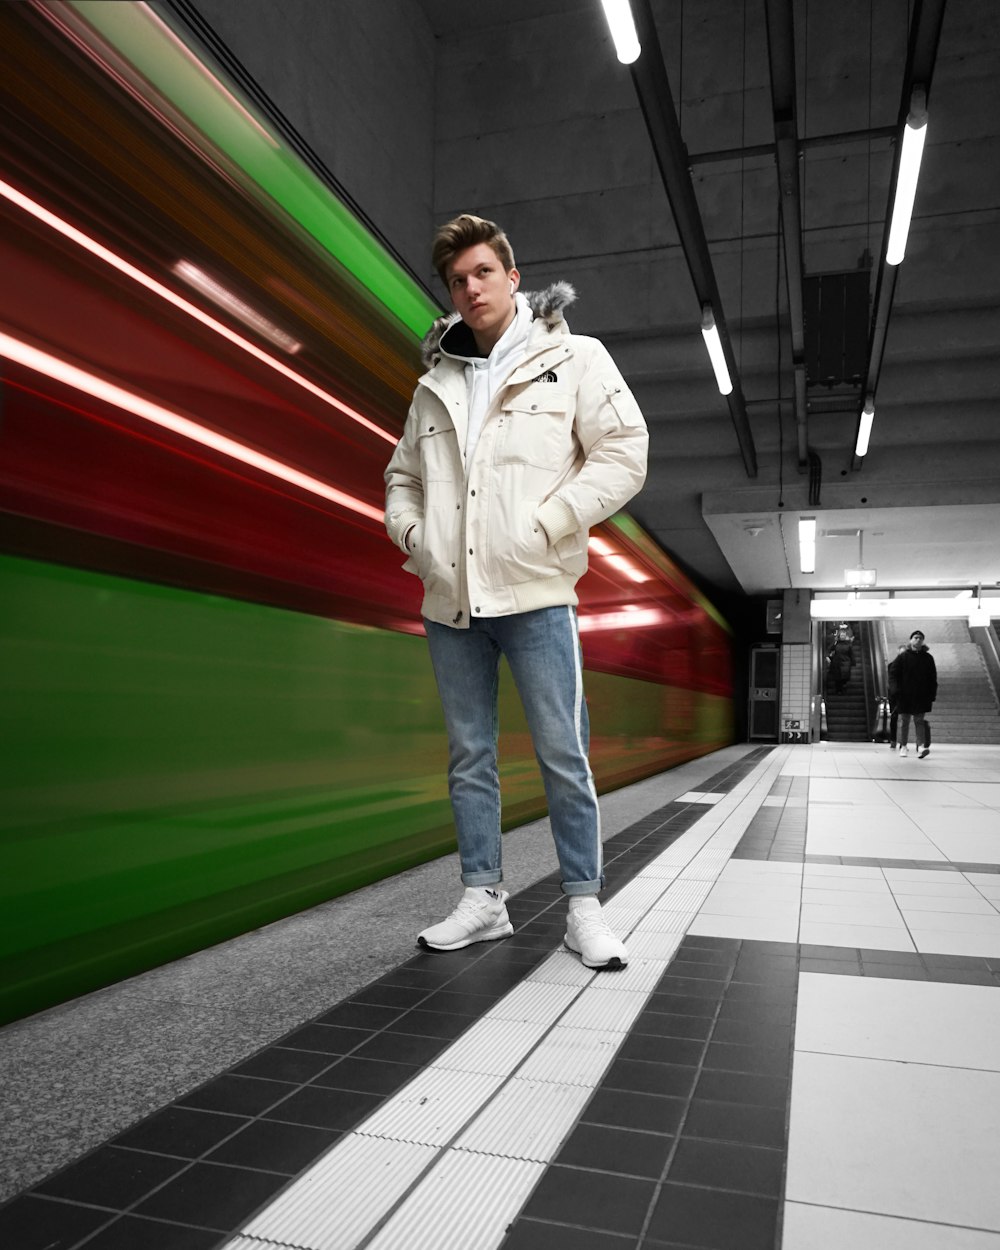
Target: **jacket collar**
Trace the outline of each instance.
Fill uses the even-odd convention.
[[[474,353],[474,345],[470,333],[461,321],[460,315],[456,312],[437,318],[433,323],[423,341],[421,351],[422,361],[427,369],[433,369],[443,358],[441,344],[445,333],[455,328],[454,333],[449,335],[448,354],[460,356]],[[536,321],[544,322],[550,331],[564,321],[563,310],[576,300],[576,290],[567,282],[558,282],[540,291],[523,292]],[[464,335],[468,335],[468,343],[463,342]],[[462,349],[467,347],[471,347],[470,352]]]

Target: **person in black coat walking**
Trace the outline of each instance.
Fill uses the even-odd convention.
[[[937,696],[937,678],[935,662],[924,642],[924,634],[917,629],[910,635],[909,648],[894,661],[898,686],[897,707],[901,717],[899,740],[899,755],[908,755],[907,743],[911,716],[915,723],[915,745],[920,759],[928,754],[930,746],[930,727],[925,718]]]
[[[890,716],[889,726],[890,746],[894,750],[897,745],[897,732],[899,711],[898,707],[899,685],[897,673],[900,657],[909,650],[907,644],[900,644],[897,649],[897,657],[887,665],[887,693]]]

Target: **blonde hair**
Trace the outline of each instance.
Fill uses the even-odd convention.
[[[435,234],[432,247],[432,262],[443,283],[447,284],[447,268],[459,253],[471,247],[484,243],[490,246],[507,272],[515,267],[514,257],[510,243],[502,229],[494,222],[470,214],[464,213],[441,226]]]

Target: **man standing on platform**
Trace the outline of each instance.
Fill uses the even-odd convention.
[[[389,535],[408,557],[404,567],[423,579],[422,613],[449,738],[449,784],[465,892],[453,914],[417,937],[427,950],[450,950],[512,934],[503,889],[499,775],[497,761],[497,694],[500,656],[506,656],[522,702],[543,778],[568,912],[565,941],[589,968],[622,968],[629,959],[624,945],[608,928],[597,896],[604,883],[598,802],[588,758],[589,726],[583,691],[575,586],[587,567],[589,529],[621,508],[640,489],[645,479],[648,436],[642,414],[607,350],[597,340],[570,334],[562,312],[576,295],[565,282],[525,298],[509,241],[495,223],[464,213],[436,232],[432,260],[456,312],[435,322],[424,343],[425,373],[418,382],[402,437],[386,471],[386,524]]]
[[[931,709],[937,694],[936,664],[924,642],[924,634],[917,629],[910,636],[909,649],[898,658],[896,673],[898,688],[897,708],[900,714],[899,755],[906,756],[910,719],[915,721],[915,746],[921,759],[929,753],[931,738],[930,724],[924,718]]]

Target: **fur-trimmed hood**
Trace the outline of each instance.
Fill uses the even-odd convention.
[[[559,281],[539,291],[519,292],[527,301],[535,318],[543,318],[551,328],[564,319],[563,311],[576,300],[576,289],[567,282]],[[438,318],[433,322],[421,345],[421,358],[425,368],[432,369],[441,359],[441,341],[445,333],[461,320],[459,314],[454,312]]]

